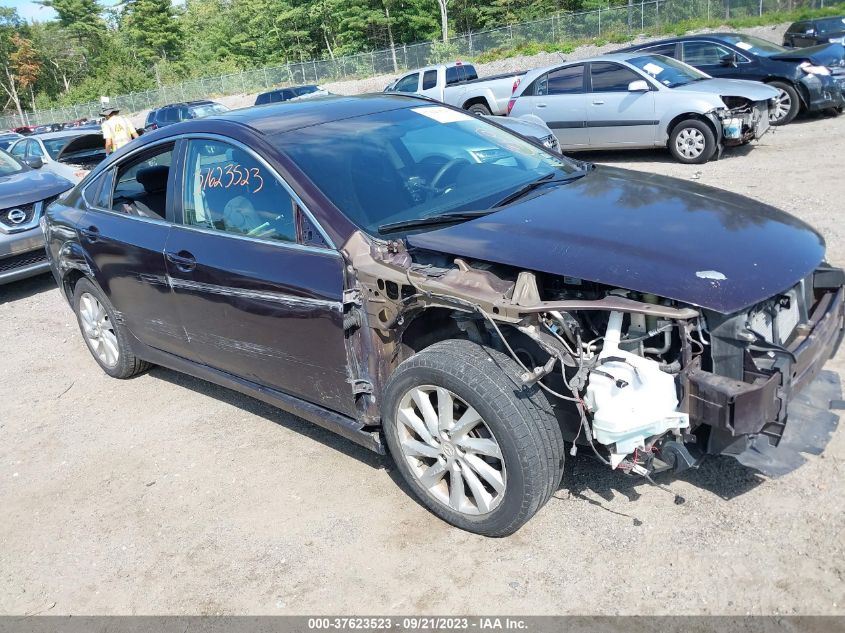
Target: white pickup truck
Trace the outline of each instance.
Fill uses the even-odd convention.
[[[435,65],[410,71],[386,87],[385,92],[417,93],[478,114],[487,115],[492,114],[507,115],[507,104],[517,81],[525,72],[502,74],[479,79],[474,65],[457,62]]]

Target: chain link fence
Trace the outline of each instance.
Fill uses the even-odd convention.
[[[169,103],[236,94],[249,94],[277,87],[307,83],[315,84],[387,74],[392,74],[458,57],[471,58],[484,52],[531,42],[553,44],[588,38],[630,37],[690,20],[733,19],[801,8],[824,8],[825,0],[645,0],[623,6],[578,13],[558,13],[546,18],[453,37],[447,42],[426,42],[331,59],[300,62],[219,76],[195,79],[157,89],[110,97],[110,104],[127,113],[135,113]],[[25,113],[23,122],[18,115],[0,117],[0,129],[97,117],[101,108],[98,101],[58,108]]]

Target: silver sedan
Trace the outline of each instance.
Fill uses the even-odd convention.
[[[677,160],[684,163],[703,163],[718,155],[725,146],[744,144],[760,137],[768,128],[768,107],[778,95],[776,90],[762,83],[742,80],[715,79],[682,62],[660,55],[637,53],[607,55],[533,70],[526,73],[513,95],[510,105],[510,116],[536,115],[553,130],[563,150],[619,149],[667,147]]]

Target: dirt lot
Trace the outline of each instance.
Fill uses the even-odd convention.
[[[845,603],[845,429],[837,430],[822,456],[810,456],[800,469],[779,479],[767,479],[725,457],[681,477],[661,476],[659,480],[687,501],[676,506],[671,495],[640,480],[615,475],[581,454],[568,462],[560,492],[528,525],[509,539],[489,540],[453,529],[423,510],[404,490],[389,462],[289,415],[235,393],[162,369],[125,382],[107,378],[88,355],[71,312],[49,277],[0,288],[0,319],[4,325],[0,374],[0,612],[8,614],[317,613],[620,613],[843,614]],[[845,232],[841,157],[845,155],[845,118],[801,120],[718,162],[699,167],[675,165],[663,151],[592,155],[599,162],[691,178],[773,203],[814,224],[827,237],[830,261],[845,266]],[[845,377],[845,354],[829,365]]]

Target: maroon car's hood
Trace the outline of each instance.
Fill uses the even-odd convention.
[[[810,226],[776,209],[742,196],[672,178],[602,166],[579,180],[547,190],[481,218],[437,230],[407,236],[408,245],[472,259],[489,261],[534,271],[578,278],[611,286],[654,294],[727,314],[746,308],[790,288],[818,266],[824,254],[824,242]]]

